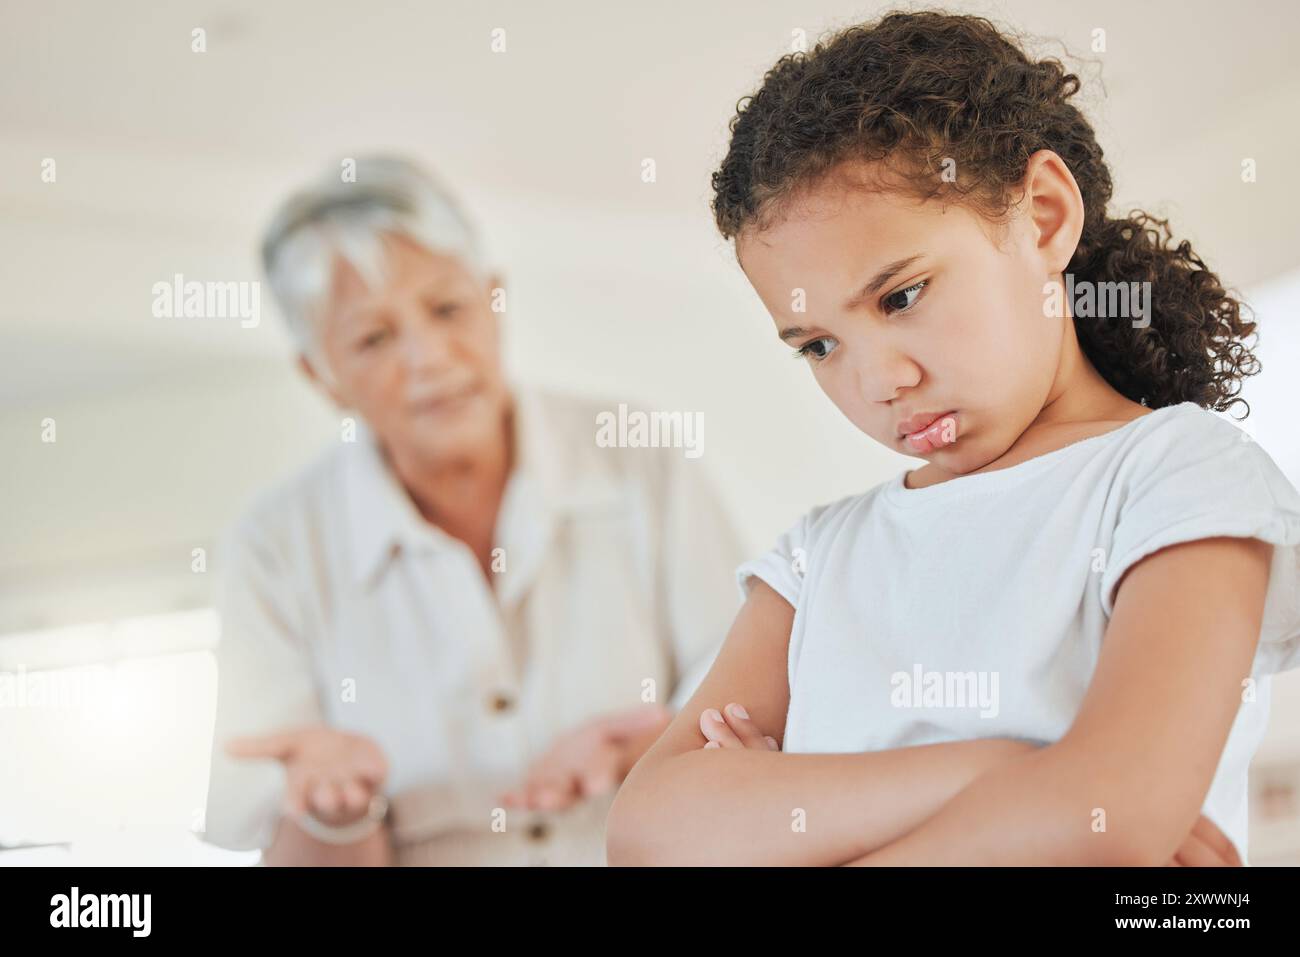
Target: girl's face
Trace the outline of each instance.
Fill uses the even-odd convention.
[[[827,182],[802,195],[781,221],[759,232],[743,231],[735,243],[741,266],[775,321],[779,337],[805,359],[822,390],[857,428],[891,449],[926,460],[959,475],[991,463],[1009,449],[1047,404],[1062,356],[1064,322],[1045,316],[1044,284],[1056,274],[1027,204],[1015,209],[1004,233],[962,206],[918,201],[898,192],[871,190],[828,176]]]

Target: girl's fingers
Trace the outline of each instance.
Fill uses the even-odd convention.
[[[751,719],[742,705],[735,703],[726,705],[725,714],[725,720],[741,742],[744,747],[759,750],[771,750],[769,743],[763,734]]]
[[[1226,866],[1226,861],[1208,845],[1195,835],[1189,834],[1176,853],[1176,860],[1184,866],[1197,867],[1217,867]]]
[[[1192,833],[1213,850],[1222,860],[1226,866],[1244,866],[1235,846],[1212,821],[1201,814],[1193,826]]]
[[[767,750],[780,750],[779,745],[773,737],[764,735],[752,720],[743,706],[737,703],[730,703],[721,713],[716,709],[709,709],[703,712],[700,719],[700,728],[708,742],[705,747],[737,748]]]
[[[700,729],[708,741],[717,743],[720,747],[730,749],[743,749],[745,746],[718,710],[710,708],[704,711],[701,715],[699,723]]]

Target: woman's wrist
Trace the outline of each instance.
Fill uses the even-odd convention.
[[[366,839],[382,827],[388,812],[388,800],[383,794],[377,794],[372,797],[365,814],[355,822],[340,826],[325,824],[309,812],[305,812],[295,817],[295,822],[303,831],[316,840],[333,845],[344,845],[356,843]]]

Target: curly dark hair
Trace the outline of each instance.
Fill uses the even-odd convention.
[[[1077,282],[1150,282],[1150,323],[1144,327],[1092,318],[1073,319],[1082,351],[1118,392],[1155,409],[1188,400],[1221,412],[1246,401],[1238,396],[1243,378],[1259,373],[1260,364],[1246,340],[1257,335],[1247,307],[1228,292],[1185,240],[1175,244],[1167,222],[1138,209],[1119,219],[1107,215],[1113,183],[1092,126],[1070,101],[1081,81],[1053,57],[1035,61],[986,18],[929,11],[888,13],[875,22],[846,28],[806,52],[788,53],[767,72],[758,91],[737,103],[727,155],[712,176],[714,217],[723,238],[731,239],[747,228],[763,229],[782,213],[791,199],[848,160],[873,161],[920,197],[950,196],[994,220],[1007,214],[1032,153],[1048,148],[1064,159],[1079,186],[1085,207],[1083,233],[1067,269]],[[955,160],[959,182],[947,182],[935,172]]]

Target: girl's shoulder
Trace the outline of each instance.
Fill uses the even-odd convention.
[[[1269,526],[1285,540],[1300,534],[1300,493],[1260,443],[1231,419],[1190,402],[1160,409],[1136,420],[1114,450],[1104,495],[1114,506],[1116,541],[1130,544],[1175,530],[1189,533],[1219,528],[1218,534],[1252,535],[1257,528]]]
[[[1172,434],[1193,432],[1222,437],[1232,437],[1239,440],[1241,435],[1249,435],[1225,415],[1211,411],[1190,400],[1150,411],[1133,419],[1140,426],[1147,425],[1152,433]]]
[[[747,597],[751,578],[763,580],[794,607],[798,607],[804,579],[810,564],[815,564],[812,554],[824,542],[835,537],[840,530],[851,527],[868,511],[875,496],[887,483],[882,482],[868,491],[849,495],[813,507],[804,513],[778,537],[772,547],[757,557],[742,564],[736,573],[742,601]]]
[[[1229,419],[1187,402],[1146,416],[1130,436],[1108,493],[1114,500],[1114,521],[1101,585],[1102,607],[1108,617],[1113,611],[1114,591],[1127,569],[1146,556],[1171,545],[1214,537],[1255,538],[1275,546],[1256,670],[1259,674],[1300,666],[1300,493],[1261,445]]]
[[[1117,462],[1134,461],[1146,466],[1175,465],[1180,456],[1200,456],[1202,452],[1214,449],[1227,454],[1251,442],[1251,435],[1228,419],[1193,402],[1187,401],[1153,410],[1147,410],[1125,417],[1059,426],[1054,434],[1043,436],[1047,454],[1076,445],[1094,445],[1099,451],[1108,447],[1114,450]],[[1243,464],[1257,459],[1257,451],[1240,457]]]
[[[1273,492],[1296,491],[1272,458],[1250,433],[1226,417],[1188,401],[1140,416],[1124,429],[1129,432],[1122,446],[1118,466],[1130,482],[1180,480],[1184,483],[1197,483],[1207,491],[1227,483],[1259,484]]]
[[[896,477],[878,483],[867,490],[855,493],[812,507],[799,518],[792,530],[801,532],[804,538],[819,537],[832,530],[864,519],[871,509],[876,499],[892,482],[897,481]]]

